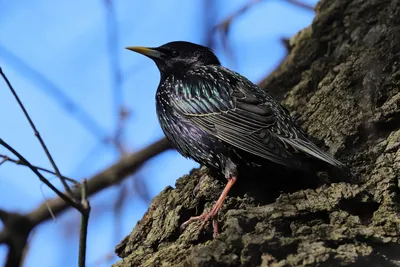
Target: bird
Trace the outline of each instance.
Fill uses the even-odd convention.
[[[304,131],[299,127],[286,109],[267,92],[240,74],[221,65],[220,61],[210,48],[194,43],[183,41],[173,41],[157,47],[151,47],[131,46],[126,49],[139,53],[153,60],[158,68],[160,75],[160,81],[156,93],[156,111],[160,125],[166,137],[177,150],[182,155],[219,172],[226,178],[227,182],[223,191],[211,210],[200,215],[192,217],[182,224],[182,229],[194,221],[201,221],[200,230],[211,220],[214,230],[214,236],[219,234],[216,218],[230,190],[242,173],[257,168],[271,162],[291,168],[300,169],[304,166],[304,158],[312,158],[341,169],[346,169],[345,165],[315,145]]]

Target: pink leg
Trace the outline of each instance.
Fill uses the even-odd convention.
[[[202,221],[201,225],[200,226],[200,231],[202,230],[210,219],[213,219],[213,223],[214,235],[215,238],[219,233],[218,232],[218,228],[217,221],[214,219],[218,213],[221,208],[226,197],[228,193],[237,179],[236,177],[231,177],[225,187],[219,198],[209,213],[204,213],[199,216],[195,216],[190,218],[188,221],[184,222],[181,226],[183,229],[188,225],[195,221],[199,221],[198,220]]]

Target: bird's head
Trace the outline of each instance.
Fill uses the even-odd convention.
[[[180,41],[173,42],[167,43],[159,47],[152,48],[135,46],[131,47],[127,47],[127,49],[144,55],[150,58],[155,62],[161,73],[161,75],[167,75],[171,73],[181,72],[195,66],[210,65],[221,65],[218,59],[210,49],[204,46],[188,42]]]

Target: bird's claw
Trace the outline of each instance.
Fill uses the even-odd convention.
[[[218,226],[217,222],[215,218],[218,213],[219,212],[226,197],[228,193],[228,192],[235,182],[236,181],[236,177],[234,176],[229,179],[227,184],[224,189],[219,198],[210,212],[201,214],[202,215],[192,217],[181,225],[182,230],[188,225],[195,221],[199,221],[198,220],[202,221],[201,225],[199,230],[201,231],[205,226],[210,219],[213,219],[213,236],[214,238],[218,236],[219,235]]]
[[[187,226],[193,222],[197,221],[201,221],[201,224],[199,228],[199,231],[202,231],[209,221],[212,219],[213,231],[213,237],[216,238],[219,234],[218,227],[218,223],[216,219],[215,218],[218,212],[217,212],[213,209],[212,211],[208,213],[204,213],[198,216],[194,216],[192,217],[181,225],[181,229],[184,230]]]

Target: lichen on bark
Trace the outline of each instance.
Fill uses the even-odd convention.
[[[396,0],[323,0],[317,5],[315,18],[312,24],[291,39],[291,51],[283,63],[262,83],[262,87],[281,101],[293,114],[306,131],[324,144],[330,152],[349,166],[352,178],[347,182],[327,183],[318,187],[282,193],[275,199],[266,201],[251,192],[234,194],[228,198],[219,217],[221,235],[216,239],[212,239],[212,230],[210,226],[200,233],[196,232],[196,224],[191,225],[182,233],[179,225],[191,216],[200,214],[211,207],[224,186],[224,182],[215,178],[206,168],[197,169],[177,180],[175,188],[168,187],[153,200],[149,209],[130,234],[117,247],[116,252],[122,259],[113,266],[336,266],[341,265],[364,266],[400,266],[400,37],[400,2]],[[277,180],[283,178],[273,173],[265,179]],[[289,180],[297,177],[284,177]]]

